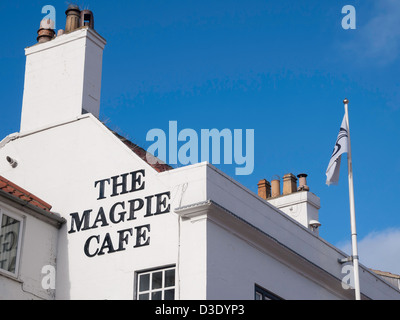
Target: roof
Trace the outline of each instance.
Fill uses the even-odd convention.
[[[371,269],[373,272],[381,276],[382,276],[395,279],[400,279],[400,275],[390,273],[390,272],[381,271],[379,270],[375,270]]]
[[[13,196],[39,208],[49,212],[51,210],[52,206],[47,203],[29,192],[1,176],[0,177],[0,190],[9,194]]]
[[[130,149],[144,161],[150,165],[152,167],[158,172],[163,172],[175,169],[162,161],[139,146],[124,137],[112,130],[108,128],[114,135],[118,138]]]

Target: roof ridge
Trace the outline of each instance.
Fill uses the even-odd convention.
[[[103,123],[104,126],[109,130],[122,142],[131,150],[154,169],[158,172],[162,172],[169,171],[174,169],[173,167],[167,164],[141,147],[125,137],[113,130],[108,127]],[[149,158],[153,160],[155,161],[149,161]]]
[[[400,279],[400,275],[391,273],[392,272],[378,270],[374,269],[371,269],[371,271],[372,271],[379,275],[383,276],[392,277],[390,278]]]

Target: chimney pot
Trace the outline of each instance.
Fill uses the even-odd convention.
[[[50,19],[43,19],[40,24],[40,28],[37,33],[38,33],[38,35],[37,39],[38,43],[42,43],[47,42],[51,40],[55,37],[55,33],[54,29],[55,23]]]
[[[297,177],[290,173],[283,176],[283,195],[285,195],[293,193],[297,191]]]
[[[299,179],[299,184],[298,191],[308,191],[310,190],[308,186],[307,185],[307,181],[306,179],[308,175],[304,173],[302,173],[297,176]]]
[[[81,12],[78,5],[69,4],[68,9],[66,11],[67,19],[66,17],[66,22],[65,33],[68,33],[73,31],[79,28],[80,26],[80,20]]]
[[[83,10],[80,15],[80,26],[82,27],[86,26],[92,29],[94,29],[94,16],[91,10]]]
[[[258,184],[258,194],[261,198],[266,199],[270,198],[271,196],[271,186],[269,182],[267,180],[263,179],[264,180],[260,180]]]
[[[281,195],[280,188],[280,181],[279,179],[275,179],[271,181],[271,196],[272,198],[279,197]]]
[[[49,19],[43,19],[40,24],[40,29],[50,29],[54,30],[55,28],[55,22],[53,20]]]

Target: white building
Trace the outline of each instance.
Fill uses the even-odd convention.
[[[51,203],[53,214],[46,213],[46,218],[54,222],[39,225],[24,210],[11,210],[12,204],[0,201],[0,211],[10,209],[13,217],[25,225],[20,232],[21,247],[34,246],[36,254],[24,255],[29,249],[19,250],[15,272],[0,271],[0,298],[31,299],[180,299],[184,300],[223,299],[354,299],[354,291],[342,284],[344,265],[337,260],[346,258],[345,254],[318,236],[318,220],[319,198],[308,190],[303,175],[299,176],[301,182],[299,188],[294,175],[285,175],[282,195],[277,181],[272,181],[272,199],[268,182],[260,180],[258,196],[207,162],[175,169],[163,164],[151,165],[145,151],[107,128],[99,119],[102,55],[106,42],[94,29],[92,13],[69,7],[66,32],[55,37],[53,31],[45,28],[40,29],[39,43],[26,49],[25,85],[20,132],[4,138],[0,143],[0,175]],[[400,291],[366,267],[361,266],[360,278],[362,299],[400,299]],[[52,265],[56,271],[56,289],[43,289],[42,267]],[[31,294],[24,294],[29,286]],[[43,246],[35,244],[44,240]]]
[[[55,299],[55,289],[48,284],[50,278],[55,276],[54,267],[56,263],[58,236],[58,231],[65,220],[50,211],[51,206],[39,198],[4,178],[0,176],[0,300],[13,299]]]

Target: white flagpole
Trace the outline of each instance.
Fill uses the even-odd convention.
[[[357,243],[356,221],[355,214],[354,189],[353,182],[352,156],[351,155],[351,146],[350,131],[348,109],[348,102],[350,102],[346,99],[343,101],[345,109],[345,115],[347,124],[348,134],[348,152],[347,156],[348,160],[348,170],[349,192],[350,207],[351,223],[351,228],[352,250],[353,269],[354,274],[355,296],[356,300],[361,300],[360,290],[359,273],[359,261]]]

